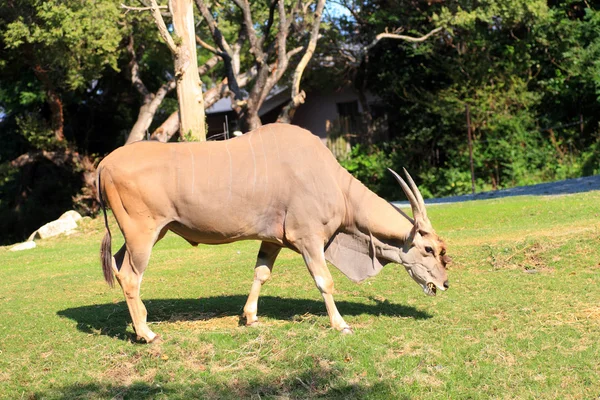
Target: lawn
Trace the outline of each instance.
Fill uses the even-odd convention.
[[[354,335],[342,335],[330,328],[324,305],[299,255],[284,249],[275,266],[272,279],[263,286],[258,311],[261,325],[250,328],[239,325],[239,316],[251,285],[258,242],[241,242],[229,245],[192,247],[171,233],[155,247],[142,287],[142,298],[148,308],[150,327],[165,339],[161,344],[146,345],[134,343],[130,318],[120,289],[110,289],[103,280],[98,256],[103,230],[102,219],[84,220],[78,234],[38,242],[36,249],[15,253],[0,247],[0,398],[58,399],[253,398],[298,398],[489,399],[597,399],[600,394],[600,192],[551,197],[520,197],[429,207],[429,216],[440,235],[445,239],[454,262],[449,271],[451,290],[427,298],[400,265],[388,265],[378,276],[358,285],[349,281],[333,267],[337,306],[354,331]]]

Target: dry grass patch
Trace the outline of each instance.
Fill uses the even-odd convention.
[[[410,385],[416,384],[424,386],[437,388],[443,386],[443,381],[436,376],[433,372],[424,373],[419,371],[415,371],[410,375],[406,376],[401,379],[401,382],[405,384]]]
[[[142,369],[139,364],[142,362],[143,357],[143,353],[138,353],[128,357],[124,355],[108,365],[106,370],[101,375],[101,380],[107,380],[117,385],[125,386],[129,386],[135,382],[145,382],[149,383],[153,382],[157,372],[156,368]]]

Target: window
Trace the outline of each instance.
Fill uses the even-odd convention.
[[[356,118],[359,114],[358,105],[358,101],[352,101],[348,102],[336,103],[338,115],[341,117],[351,117]]]

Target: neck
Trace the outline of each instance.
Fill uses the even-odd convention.
[[[346,184],[344,184],[346,200],[346,216],[344,225],[344,229],[351,233],[356,233],[360,232],[368,235],[372,235],[375,240],[376,247],[380,247],[385,248],[387,242],[400,242],[402,244],[406,241],[411,232],[413,225],[411,221],[404,213],[400,212],[388,202],[374,193],[353,177],[346,171],[342,169],[345,174],[344,180]]]

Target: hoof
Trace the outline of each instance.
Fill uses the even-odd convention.
[[[245,324],[247,325],[245,326],[250,327],[254,328],[258,327],[262,324],[259,323],[259,321],[254,321],[250,323]]]
[[[346,327],[344,328],[340,331],[342,335],[350,335],[354,333],[352,329],[350,327]]]
[[[155,335],[153,339],[149,340],[148,340],[145,338],[140,336],[136,336],[136,340],[138,343],[147,344],[159,344],[163,342],[163,340],[159,335]]]
[[[161,344],[165,341],[163,339],[160,335],[156,335],[150,342],[147,343],[152,344],[154,345],[157,344]]]

